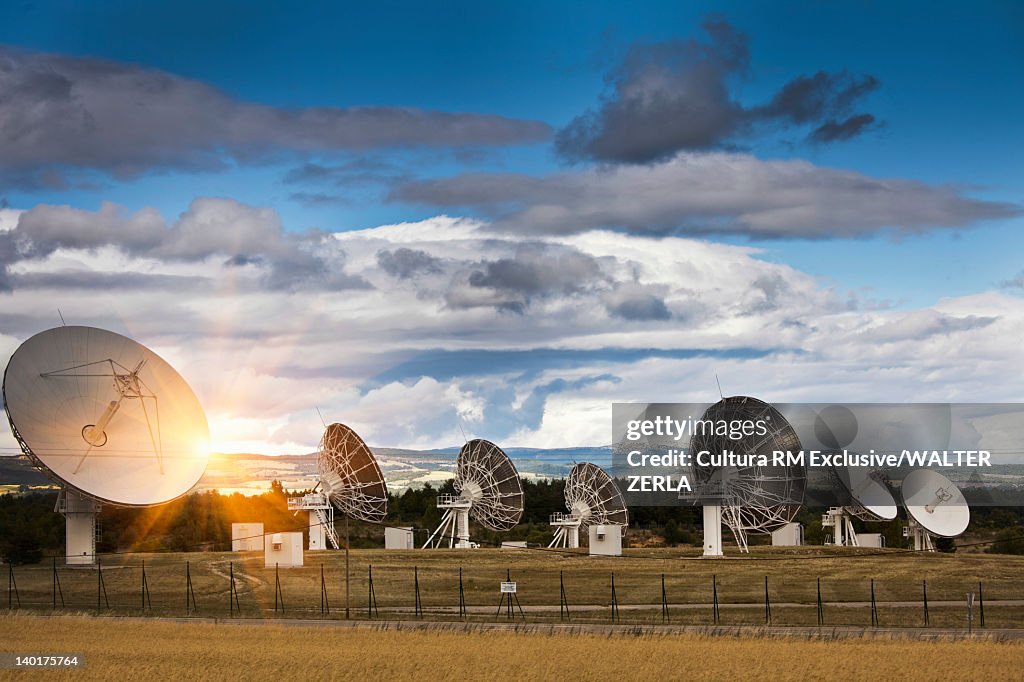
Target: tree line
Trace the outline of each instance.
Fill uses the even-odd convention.
[[[286,491],[278,481],[273,481],[270,490],[260,495],[224,494],[214,491],[193,493],[161,506],[139,508],[104,506],[98,517],[100,532],[97,548],[100,553],[180,551],[225,551],[231,548],[231,524],[235,522],[263,522],[265,532],[308,531],[308,515],[304,512],[294,513],[287,510],[287,499],[309,491]],[[54,510],[57,492],[21,492],[0,496],[0,558],[9,563],[37,563],[45,557],[64,555],[64,521]],[[546,545],[553,535],[548,520],[552,513],[565,511],[563,479],[522,479],[526,507],[520,525],[506,533],[497,533],[474,523],[471,532],[473,539],[485,546],[495,546],[504,540]],[[630,526],[653,544],[700,544],[700,508],[685,506],[630,507]],[[440,523],[441,513],[436,506],[436,495],[455,492],[450,480],[436,488],[430,484],[389,496],[389,513],[385,525],[414,527],[418,544]],[[972,509],[971,530],[996,534],[991,550],[1001,553],[1024,554],[1024,509],[1016,507],[980,507]],[[351,547],[381,547],[383,526],[354,522],[350,526]],[[826,531],[821,525],[821,510],[802,508],[796,519],[805,526],[805,544],[823,544]],[[866,524],[855,520],[859,531],[884,533],[888,547],[907,546],[902,534],[903,522],[898,519],[890,522]],[[955,542],[942,540],[939,549],[955,550]],[[766,535],[751,537],[754,542],[766,542]]]

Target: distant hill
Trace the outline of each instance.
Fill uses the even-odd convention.
[[[223,493],[257,494],[268,489],[272,480],[280,480],[288,490],[301,490],[316,485],[316,453],[297,455],[273,455],[250,453],[214,453],[203,477],[197,486],[197,490],[217,489]],[[405,449],[373,447],[374,451],[389,487],[394,493],[429,483],[436,486],[451,478],[459,448],[453,447],[421,451]],[[575,461],[588,461],[604,466],[611,465],[611,447],[559,448],[561,449],[510,448],[506,450],[523,477],[558,478],[566,476]],[[49,478],[35,470],[24,457],[0,457],[0,491],[22,485],[41,486],[53,485]]]

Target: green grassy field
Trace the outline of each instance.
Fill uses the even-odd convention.
[[[983,585],[986,624],[992,627],[1024,627],[1024,603],[1007,603],[1024,598],[1024,558],[982,554],[921,554],[893,551],[764,548],[749,556],[702,560],[695,550],[626,550],[624,557],[595,557],[537,550],[495,549],[414,551],[352,550],[350,563],[351,617],[366,618],[370,566],[380,618],[414,618],[416,575],[426,618],[458,618],[459,568],[470,620],[494,620],[500,597],[498,583],[508,575],[518,583],[518,599],[529,621],[559,620],[560,575],[573,621],[609,622],[613,573],[621,622],[653,623],[661,621],[662,575],[672,623],[710,624],[713,583],[717,588],[722,624],[764,624],[765,575],[775,625],[816,625],[817,581],[820,577],[826,625],[869,625],[872,578],[882,625],[923,626],[922,581],[926,581],[931,626],[966,626],[965,594]],[[103,612],[134,614],[142,613],[141,582],[144,561],[153,615],[184,615],[186,611],[186,561],[188,562],[199,615],[229,616],[229,574],[234,571],[241,617],[275,615],[275,570],[264,568],[262,555],[230,553],[116,555],[103,557]],[[344,617],[345,589],[344,552],[306,553],[304,568],[280,569],[279,617],[321,617],[321,566],[332,618]],[[44,564],[14,568],[21,609],[50,611],[53,601],[53,570]],[[58,575],[66,611],[96,611],[98,586],[96,569],[59,568]]]
[[[875,680],[997,680],[1018,678],[1024,666],[1024,644],[977,640],[955,641],[916,641],[880,638],[830,640],[699,635],[561,634],[387,630],[244,624],[182,623],[65,616],[53,618],[13,615],[0,618],[0,652],[83,654],[84,669],[46,671],[46,679],[236,679],[242,675],[260,679],[297,679],[308,675],[321,679],[521,680],[559,679],[590,680],[754,679],[777,680],[814,679]],[[42,673],[0,670],[0,678],[27,679]]]

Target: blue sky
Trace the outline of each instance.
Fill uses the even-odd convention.
[[[934,315],[986,321],[1018,308],[1024,269],[1022,139],[1024,115],[1024,9],[1017,3],[602,3],[309,3],[299,8],[259,2],[15,2],[0,8],[0,128],[8,138],[0,147],[0,197],[18,255],[8,255],[11,344],[28,334],[33,300],[63,300],[71,309],[87,289],[69,289],[68,269],[108,273],[119,267],[177,275],[225,256],[242,270],[188,272],[224,293],[237,274],[260,276],[275,293],[290,296],[316,278],[299,268],[332,270],[331,288],[412,298],[458,321],[403,325],[404,303],[369,302],[357,312],[366,321],[393,309],[396,319],[361,332],[363,369],[332,367],[356,386],[337,402],[364,401],[388,380],[408,387],[421,378],[460,395],[462,414],[487,412],[488,399],[474,381],[514,374],[522,385],[514,404],[530,405],[530,419],[509,420],[525,443],[541,432],[536,412],[555,384],[542,371],[593,370],[556,385],[562,397],[630,389],[641,400],[642,384],[606,382],[619,366],[691,361],[720,354],[767,377],[774,371],[761,352],[817,358],[818,348],[786,335],[801,324],[827,348],[855,309],[864,328]],[[702,327],[699,299],[716,296],[689,273],[678,278],[642,260],[614,264],[600,231],[618,233],[626,250],[653,236],[671,253],[707,249],[751,276],[731,296],[765,298]],[[606,322],[576,334],[549,334],[586,295],[597,296]],[[533,239],[547,245],[529,257],[595,280],[593,286],[548,277],[541,286],[517,243]],[[357,235],[339,239],[338,262],[309,251],[309,230]],[[226,332],[197,296],[176,300],[202,328]],[[766,339],[740,330],[770,307],[781,311]],[[466,258],[459,262],[433,231],[454,229]],[[643,323],[647,340],[616,337],[615,322]],[[867,357],[861,369],[902,365],[899,358]],[[62,285],[40,284],[39,269],[62,272]],[[293,418],[284,410],[268,430],[284,435]],[[384,278],[380,243],[399,255]],[[374,334],[389,336],[396,344],[373,356]],[[374,232],[380,225],[421,222],[420,229]],[[169,241],[143,219],[151,210],[160,216]],[[405,126],[390,117],[411,110],[425,119]],[[514,338],[484,334],[480,325],[517,330]],[[260,315],[260,307],[238,296],[239,314]],[[270,240],[254,247],[239,247],[230,236]],[[705,127],[682,120],[710,108]],[[671,324],[686,328],[691,339],[672,341]],[[799,86],[814,89],[800,101],[784,98]],[[445,444],[433,437],[381,444]],[[657,182],[670,189],[631,202]],[[807,300],[820,301],[821,310],[794,312]],[[134,308],[114,316],[129,328]],[[48,75],[58,74],[71,96],[54,85]],[[245,328],[239,338],[271,338]],[[206,245],[211,229],[229,235]],[[992,310],[971,310],[980,296]]]
[[[736,92],[749,101],[764,99],[785,80],[802,73],[842,69],[875,75],[882,84],[869,103],[884,128],[855,141],[825,146],[794,144],[783,134],[746,142],[760,157],[802,157],[821,165],[852,169],[874,175],[976,186],[977,195],[1019,202],[1024,176],[1012,150],[1020,147],[1024,102],[1020,68],[1024,61],[1024,10],[1016,3],[980,3],[968,11],[961,3],[733,3],[645,3],[641,8],[613,3],[374,3],[370,6],[284,7],[274,3],[67,3],[10,3],[0,10],[0,42],[41,51],[99,57],[152,67],[214,85],[236,98],[283,107],[377,105],[410,106],[449,111],[478,111],[541,120],[560,127],[598,100],[608,64],[630,44],[692,37],[707,14],[714,11],[750,36],[751,70]],[[894,243],[886,237],[846,245],[860,265],[869,259],[887,268],[867,268],[830,257],[832,244],[769,244],[770,257],[856,287],[878,286],[889,299],[923,303],[936,296],[978,290],[1012,277],[1019,265],[1006,255],[1024,248],[1016,220],[974,231],[969,239],[959,235]],[[274,205],[290,230],[316,226],[337,230],[429,216],[432,211],[360,198],[349,204],[312,205],[289,198],[297,190],[280,182],[288,163],[200,174],[165,171],[125,183],[106,182],[96,191],[5,192],[8,202],[18,207],[41,201],[95,208],[104,199],[132,208],[155,206],[171,219],[198,193]],[[539,173],[563,166],[546,143],[496,151],[478,165]],[[417,169],[425,176],[458,172],[462,163],[436,160]],[[927,268],[927,261],[954,257],[987,266]]]

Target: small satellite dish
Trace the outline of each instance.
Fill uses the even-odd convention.
[[[62,486],[57,509],[65,515],[67,563],[88,565],[95,562],[95,515],[101,503],[122,506],[148,506],[168,502],[188,492],[202,477],[209,459],[209,431],[206,417],[193,391],[181,376],[157,354],[133,340],[109,331],[84,326],[63,326],[36,334],[19,346],[7,365],[1,390],[12,432],[25,455],[40,469]]]
[[[576,463],[566,479],[564,497],[569,514],[556,513],[551,516],[550,523],[556,529],[554,538],[548,547],[564,547],[575,548],[579,547],[579,530],[594,524],[628,526],[628,513],[623,496],[612,478],[600,467],[591,463]]]
[[[469,517],[473,518],[486,527],[496,531],[508,531],[520,522],[524,508],[523,491],[517,470],[509,457],[494,443],[481,439],[472,439],[461,448],[457,459],[454,486],[459,495],[440,495],[437,501],[438,508],[445,511],[440,525],[428,539],[423,548],[437,546],[447,538],[450,547],[468,548],[475,545],[469,540]]]
[[[720,528],[709,528],[717,518],[731,529],[738,545],[744,552],[748,551],[746,536],[748,532],[769,533],[792,522],[802,504],[806,487],[806,467],[802,465],[762,466],[757,463],[762,455],[771,463],[773,451],[800,451],[802,447],[797,433],[782,414],[775,407],[758,399],[745,396],[730,396],[722,399],[709,407],[701,418],[702,422],[733,425],[746,423],[765,424],[767,431],[763,436],[757,433],[731,438],[726,434],[705,431],[692,435],[688,451],[694,455],[705,450],[713,456],[721,456],[726,452],[732,452],[740,463],[735,466],[692,466],[693,477],[696,484],[695,497],[705,501],[705,506],[711,513],[705,513],[705,555],[721,555]],[[708,538],[720,538],[709,543]]]
[[[863,467],[835,467],[835,474],[840,483],[848,492],[855,505],[849,511],[863,520],[891,520],[896,518],[897,512],[896,502],[892,494],[886,486],[871,475],[870,471]]]
[[[838,467],[833,467],[834,477],[849,495],[851,504],[831,507],[822,516],[822,526],[833,528],[832,541],[825,544],[860,547],[860,537],[853,525],[852,516],[868,522],[891,520],[896,518],[897,510],[895,500],[886,485],[877,479],[872,471],[862,467]]]
[[[955,537],[965,532],[970,520],[970,512],[968,504],[959,488],[941,473],[928,469],[916,469],[909,474],[902,480],[901,491],[902,499],[912,522],[921,528],[927,534],[945,537]],[[925,546],[915,548],[922,549],[931,549],[930,538],[925,537],[920,539]],[[916,537],[915,545],[919,544]]]
[[[320,491],[308,494],[301,498],[289,498],[289,509],[309,511],[309,550],[325,549],[325,536],[336,550],[341,546],[334,525],[333,512],[335,508],[349,518],[372,523],[382,522],[387,515],[388,495],[387,486],[380,468],[369,447],[354,430],[343,424],[333,423],[326,427],[317,455],[317,463]]]

